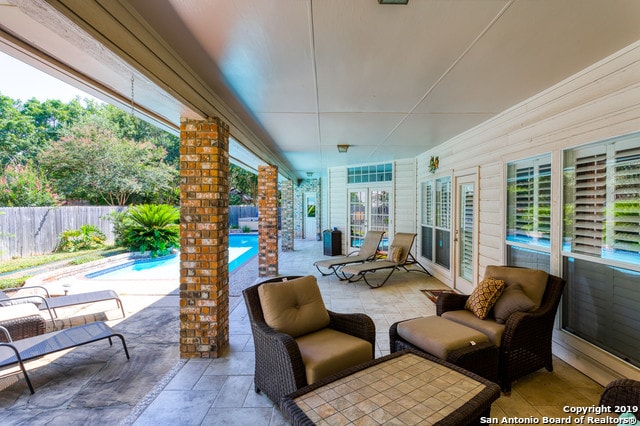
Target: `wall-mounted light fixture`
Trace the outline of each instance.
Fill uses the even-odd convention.
[[[337,144],[338,152],[342,153],[346,153],[348,150],[350,145],[346,144]]]
[[[379,4],[393,4],[406,5],[408,2],[408,0],[378,0],[379,2]]]

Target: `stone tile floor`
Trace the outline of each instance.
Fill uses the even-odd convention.
[[[97,391],[89,388],[92,398],[108,400],[97,408],[85,402],[90,398],[80,391],[75,399],[65,402],[64,395],[69,389],[55,387],[60,371],[42,375],[42,389],[30,398],[22,387],[12,386],[10,391],[0,390],[0,406],[10,409],[0,409],[0,424],[37,424],[40,418],[40,424],[201,425],[287,425],[287,421],[268,398],[254,392],[253,381],[254,355],[251,332],[246,310],[237,288],[232,288],[230,300],[230,348],[222,358],[207,360],[203,359],[179,360],[177,352],[178,343],[164,342],[163,367],[156,371],[171,371],[169,375],[154,374],[144,365],[154,358],[153,351],[143,351],[154,340],[167,340],[170,336],[145,336],[144,315],[134,315],[139,308],[143,314],[150,306],[160,313],[161,317],[176,318],[177,301],[176,282],[136,294],[128,287],[124,301],[129,320],[138,318],[127,341],[135,363],[127,366],[130,375],[136,375],[136,368],[145,369],[138,374],[145,385],[137,389],[109,389],[109,381],[101,380]],[[333,277],[321,277],[313,266],[314,261],[323,258],[321,241],[295,240],[295,251],[279,253],[279,275],[316,275],[328,309],[340,312],[365,312],[373,318],[377,328],[376,357],[389,354],[388,329],[392,323],[401,319],[435,314],[435,305],[419,290],[445,288],[438,280],[416,272],[396,272],[384,287],[372,290],[364,283],[344,283]],[[510,396],[501,396],[492,406],[491,417],[510,417],[524,418],[565,417],[564,406],[590,406],[596,404],[603,387],[560,360],[554,359],[554,373],[541,370],[515,382]],[[252,284],[257,276],[257,266],[232,277],[232,286]],[[116,353],[107,370],[99,373],[115,375],[122,367],[121,354]],[[97,356],[94,349],[88,348],[82,359],[96,357],[96,369],[103,367],[102,355]],[[64,358],[80,356],[80,349],[61,357],[57,364],[77,366],[74,358],[64,363]],[[128,393],[137,406],[119,401],[120,394]],[[50,413],[50,398],[58,399],[55,415]]]
[[[163,424],[202,425],[220,424],[229,425],[287,425],[287,421],[266,396],[254,393],[253,382],[254,355],[250,327],[244,303],[239,303],[230,316],[230,350],[224,357],[213,360],[189,360],[184,366],[132,424],[141,426]],[[338,281],[335,277],[320,277],[312,263],[323,256],[321,243],[296,240],[294,253],[280,253],[280,275],[316,275],[328,309],[340,312],[365,312],[373,318],[377,331],[376,357],[389,354],[388,328],[395,321],[412,317],[435,314],[435,306],[419,290],[444,288],[442,283],[421,273],[396,272],[384,287],[372,290],[363,283],[350,284]],[[502,396],[492,405],[491,417],[507,417],[567,417],[563,406],[588,406],[597,404],[602,387],[560,360],[554,359],[554,373],[542,370],[517,381],[510,396]]]

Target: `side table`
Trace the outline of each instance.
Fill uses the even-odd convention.
[[[13,340],[18,340],[38,335],[45,334],[46,322],[35,305],[31,303],[24,303],[15,305],[0,307],[0,326],[6,328]],[[0,331],[0,342],[8,342],[4,332]]]

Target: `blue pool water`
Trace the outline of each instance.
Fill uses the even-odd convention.
[[[179,279],[179,256],[175,254],[152,259],[140,259],[109,268],[87,274],[86,278],[113,279],[131,280],[140,279]],[[229,236],[229,273],[243,264],[258,253],[258,239],[257,235],[233,234]]]

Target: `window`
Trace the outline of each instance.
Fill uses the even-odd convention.
[[[565,204],[563,251],[578,254],[640,265],[640,135],[592,146],[569,150],[565,152],[564,184]]]
[[[640,312],[637,308],[640,304],[640,133],[630,136],[564,151],[563,275],[568,283],[563,297],[562,328],[636,366],[640,366]]]
[[[517,266],[550,271],[550,242],[551,220],[551,155],[546,155],[514,162],[507,164],[507,230],[506,234],[507,252],[507,264],[511,266]]]
[[[450,240],[451,218],[451,198],[452,194],[450,177],[445,177],[434,180],[423,182],[421,186],[422,199],[421,214],[422,241],[421,248],[421,255],[433,262],[449,269],[450,265]]]
[[[347,183],[351,184],[356,183],[385,182],[391,182],[393,178],[392,173],[392,163],[385,163],[376,165],[353,167],[349,167],[347,170]]]
[[[549,154],[545,156],[516,162],[508,164],[507,175],[507,241],[537,246],[550,247],[551,203],[551,159]]]

